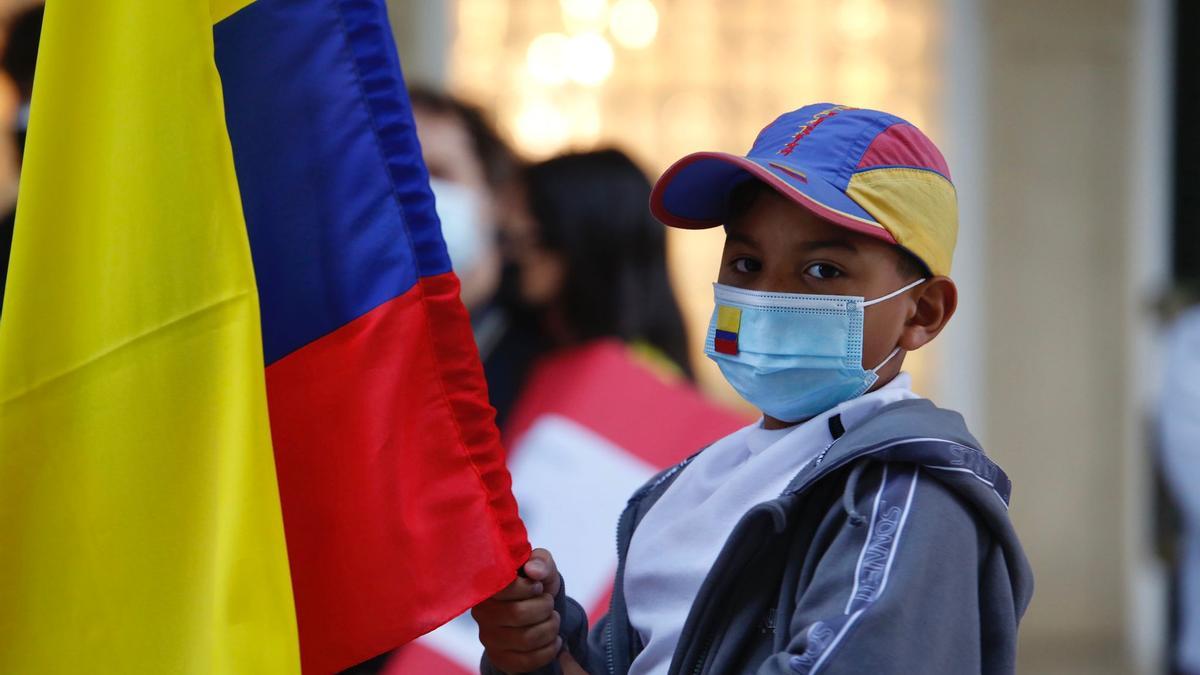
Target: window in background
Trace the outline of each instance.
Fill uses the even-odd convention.
[[[613,144],[625,148],[655,175],[683,154],[700,149],[744,153],[761,127],[783,111],[821,100],[889,110],[911,121],[939,141],[938,107],[941,54],[940,2],[934,0],[457,0],[448,80],[452,89],[494,110],[501,128],[521,151],[538,160],[563,150]],[[672,272],[692,338],[698,377],[706,390],[730,401],[738,400],[703,354],[699,337],[705,332],[712,305],[711,290],[723,239],[720,231],[670,233]],[[930,373],[919,353],[908,358],[918,389],[929,394]]]

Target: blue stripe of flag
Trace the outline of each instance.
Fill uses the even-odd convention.
[[[260,294],[265,360],[269,364],[411,289],[418,277],[448,272],[450,268],[418,146],[383,3],[373,0],[329,0],[317,2],[257,0],[214,27],[215,54],[224,93],[227,121]]]

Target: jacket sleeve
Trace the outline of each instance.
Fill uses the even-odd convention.
[[[586,613],[578,603],[564,594],[559,594],[565,601],[563,607],[558,609],[563,618],[560,633],[564,640],[564,647],[584,669],[593,675],[600,675],[608,671],[604,660],[607,646],[605,642],[608,638],[608,615],[602,616],[590,630]]]
[[[606,627],[608,616],[603,617],[590,632],[586,613],[580,604],[566,594],[566,583],[563,579],[558,594],[555,598],[555,609],[561,617],[559,634],[563,639],[563,649],[568,651],[585,670],[594,675],[604,672],[603,661],[605,650],[604,640],[607,634]],[[556,660],[547,666],[526,675],[561,675],[561,669]],[[481,665],[481,675],[506,675],[489,662],[485,653]]]
[[[759,675],[941,674],[1012,673],[1012,660],[982,664],[990,637],[981,630],[980,577],[989,548],[987,532],[969,507],[927,470],[911,464],[863,464],[860,481],[849,481],[847,504],[826,520],[834,533],[825,550],[811,567],[808,583],[801,584],[785,637],[786,648],[770,656],[758,671]],[[1015,638],[1015,615],[1010,636]]]

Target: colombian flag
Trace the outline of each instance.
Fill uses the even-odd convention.
[[[530,548],[512,498],[472,338],[435,215],[382,0],[53,0],[47,7],[0,339],[0,672],[322,673],[347,667],[429,631],[509,582]]]

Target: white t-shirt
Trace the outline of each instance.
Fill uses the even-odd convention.
[[[734,526],[750,508],[779,497],[798,472],[833,441],[827,418],[840,413],[844,429],[850,430],[883,406],[900,400],[920,398],[911,391],[911,377],[902,372],[884,387],[844,403],[801,424],[781,430],[764,430],[761,420],[714,443],[689,464],[640,522],[632,538],[625,567],[624,590],[630,621],[646,646],[630,667],[630,675],[663,675],[667,672],[681,632],[696,595]]]

